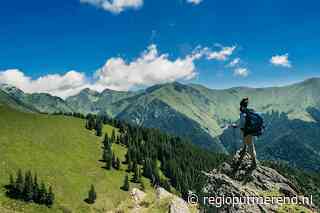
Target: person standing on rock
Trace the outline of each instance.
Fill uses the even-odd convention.
[[[256,168],[258,163],[257,161],[255,148],[254,144],[254,140],[255,136],[258,136],[262,134],[263,126],[263,121],[261,117],[253,110],[248,108],[249,102],[249,97],[245,97],[241,100],[240,105],[240,122],[239,126],[243,140],[243,147],[241,151],[240,150],[239,166],[247,152],[248,153],[249,153],[251,157],[252,161],[251,168],[254,169]]]

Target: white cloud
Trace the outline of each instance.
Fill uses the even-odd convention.
[[[122,58],[111,58],[106,63],[96,74],[97,80],[97,86],[102,86],[117,90],[128,90],[136,86],[148,86],[161,83],[172,82],[178,80],[189,80],[193,78],[197,75],[194,60],[199,59],[201,55],[194,53],[183,58],[178,58],[174,60],[170,60],[167,54],[159,54],[156,45],[150,45],[146,51],[137,59],[131,62],[127,62]]]
[[[240,62],[240,58],[236,58],[232,60],[227,66],[228,67],[233,67],[237,66]]]
[[[247,77],[249,74],[250,73],[248,69],[246,68],[238,68],[234,69],[234,76]]]
[[[103,9],[112,13],[118,14],[122,12],[127,9],[138,9],[143,6],[143,0],[80,0],[81,3],[86,3]]]
[[[208,59],[213,60],[218,60],[223,61],[227,60],[229,56],[231,56],[236,48],[236,46],[233,46],[229,47],[221,47],[221,50],[219,51],[214,51],[208,52],[207,57]]]
[[[187,3],[190,3],[196,5],[200,4],[202,1],[203,0],[187,0]]]
[[[156,84],[171,82],[181,80],[190,80],[197,76],[196,66],[194,62],[202,58],[209,60],[226,60],[232,53],[235,47],[220,47],[221,51],[213,51],[209,48],[199,46],[184,57],[179,57],[175,59],[171,59],[168,54],[159,53],[156,45],[152,44],[138,57],[132,61],[128,61],[121,57],[113,57],[108,59],[103,67],[96,72],[91,82],[87,81],[93,77],[86,78],[85,74],[75,71],[70,71],[62,75],[54,74],[42,76],[36,79],[33,79],[25,74],[21,70],[13,69],[4,71],[0,71],[0,83],[10,84],[28,93],[35,93],[40,92],[47,93],[64,98],[76,94],[81,90],[85,88],[90,88],[99,91],[106,89],[121,90],[129,90],[133,88],[150,86]],[[244,76],[244,73],[239,74]]]
[[[157,46],[153,44],[148,47],[147,50],[142,53],[140,57],[133,61],[127,62],[122,57],[113,58],[109,59],[104,66],[96,73],[97,81],[96,86],[102,87],[106,87],[117,90],[128,90],[137,86],[148,86],[161,83],[177,81],[178,80],[189,80],[193,78],[197,75],[196,68],[194,62],[195,61],[205,57],[209,60],[225,60],[232,54],[236,47],[235,46],[229,47],[221,47],[221,51],[213,51],[206,47],[203,48],[199,46],[190,54],[183,58],[178,58],[174,60],[170,60],[168,54],[158,54]]]
[[[76,71],[70,71],[63,75],[55,74],[42,76],[36,79],[34,79],[24,74],[21,70],[13,69],[4,71],[0,71],[0,84],[8,84],[16,87],[28,93],[47,93],[64,98],[76,94],[81,90],[85,88],[90,88],[99,91],[101,91],[107,88],[117,90],[128,90],[137,86],[148,86],[160,83],[172,82],[178,80],[189,80],[193,78],[197,75],[194,61],[202,57],[204,54],[197,50],[183,58],[178,58],[174,60],[170,60],[168,54],[159,54],[156,45],[151,45],[138,58],[130,62],[126,62],[124,58],[118,57],[108,59],[105,65],[95,73],[94,80],[93,82],[89,83],[85,75]]]
[[[0,72],[0,84],[7,84],[12,85],[28,93],[47,93],[58,96],[63,98],[78,93],[82,89],[86,87],[86,80],[84,74],[74,71],[70,71],[63,75],[56,74],[43,76],[35,80],[32,80],[31,77],[26,76],[22,71],[16,69],[13,69]]]
[[[289,68],[292,67],[291,62],[290,60],[289,62],[288,56],[289,58],[288,52],[287,54],[281,55],[277,55],[273,56],[270,60],[270,63],[276,66],[280,66]]]

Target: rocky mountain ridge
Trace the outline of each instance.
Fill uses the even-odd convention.
[[[275,170],[271,168],[259,165],[256,169],[251,169],[250,157],[247,154],[239,166],[239,151],[234,157],[231,162],[227,162],[223,164],[217,169],[205,174],[207,178],[207,182],[203,189],[202,196],[207,197],[213,197],[217,199],[216,202],[209,203],[209,201],[201,204],[211,212],[245,213],[284,212],[318,212],[315,206],[312,202],[312,197],[303,197],[309,195],[303,195],[295,184],[280,174]],[[225,199],[225,202],[218,201],[218,199],[218,198]]]

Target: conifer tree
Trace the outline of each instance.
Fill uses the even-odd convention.
[[[109,142],[109,138],[107,133],[105,133],[104,140],[103,141],[104,149],[108,149],[109,145],[110,146]]]
[[[55,196],[53,192],[51,185],[49,188],[49,191],[46,196],[46,200],[45,204],[49,207],[50,207],[52,206],[54,202]]]
[[[128,150],[125,156],[125,163],[127,163],[128,164],[131,160],[131,156],[129,151]]]
[[[95,125],[96,134],[98,137],[102,136],[102,131],[103,125],[101,120],[100,119],[96,121],[96,127]]]
[[[144,161],[143,172],[143,176],[149,178],[153,177],[152,176],[152,169],[151,165],[150,160],[148,160],[148,159]]]
[[[24,200],[28,202],[32,200],[33,196],[33,189],[32,176],[30,171],[29,171],[25,173],[25,177],[24,186],[23,194]]]
[[[95,122],[94,116],[92,114],[88,114],[87,118],[88,122],[87,129],[92,130],[94,129],[96,125]]]
[[[94,185],[91,185],[91,187],[88,193],[87,203],[88,202],[90,204],[92,204],[96,201],[97,197],[97,196]]]
[[[131,172],[135,172],[135,171],[138,167],[138,165],[136,161],[133,161],[133,164]]]
[[[124,181],[124,185],[123,183],[122,189],[126,191],[129,191],[130,187],[128,174],[127,176],[126,174]]]
[[[138,183],[140,182],[141,175],[140,174],[140,169],[139,169],[137,164],[134,164],[134,169],[133,167],[134,173],[133,178],[133,182]]]
[[[116,154],[112,153],[112,167],[116,169],[117,165],[116,167],[116,160],[115,155]]]
[[[19,169],[17,175],[16,183],[15,184],[16,194],[17,198],[23,198],[24,182],[22,173],[21,169]]]
[[[33,184],[33,201],[37,203],[38,203],[40,199],[39,198],[39,189],[40,191],[38,181],[37,174],[35,174]]]
[[[10,187],[8,193],[10,197],[28,202],[29,202],[33,201],[34,203],[43,204],[50,206],[53,204],[54,200],[54,195],[51,188],[47,194],[47,189],[44,183],[42,182],[40,187],[39,188],[37,177],[37,173],[33,178],[31,171],[26,171],[24,177],[21,170],[19,169],[17,173],[17,176],[15,181],[14,178],[11,174],[10,179]]]
[[[113,128],[111,136],[111,143],[116,143],[116,138],[115,131]]]
[[[87,129],[89,129],[89,124],[88,120],[86,120],[85,127]]]
[[[42,182],[40,187],[39,194],[39,202],[40,204],[44,204],[46,203],[47,189],[44,183]]]
[[[12,174],[10,174],[9,179],[9,185],[13,187],[14,185],[14,179]]]
[[[110,152],[108,152],[108,155],[106,161],[106,168],[109,170],[113,169],[112,168],[112,153]]]
[[[116,163],[116,169],[119,170],[120,170],[121,167],[121,163],[118,157],[117,156]]]
[[[12,174],[10,174],[9,177],[9,192],[8,190],[9,195],[14,196],[15,190],[15,182],[14,178]]]
[[[138,182],[140,183],[142,179],[142,175],[141,168],[139,166],[138,171],[139,177],[138,175],[139,181]]]
[[[109,151],[107,149],[103,149],[103,153],[102,158],[104,162],[107,162],[107,160],[109,156]]]
[[[132,161],[129,161],[128,163],[128,167],[127,171],[130,172],[133,170],[133,165]]]
[[[120,144],[120,136],[118,135],[116,140],[116,144]]]

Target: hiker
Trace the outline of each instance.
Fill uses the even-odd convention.
[[[256,115],[252,109],[248,109],[249,99],[248,97],[245,97],[241,100],[240,105],[240,122],[239,126],[243,140],[243,147],[241,151],[240,152],[239,164],[241,163],[246,153],[249,153],[252,159],[251,168],[254,169],[257,167],[257,163],[256,154],[254,143],[254,136],[257,136],[262,133],[254,132],[257,130],[251,131],[250,130],[250,126],[249,128],[248,123],[253,121],[249,121],[249,113],[251,113],[250,116],[253,115],[251,114]],[[263,127],[262,126],[262,118],[261,120],[261,127],[257,127],[259,128]]]

